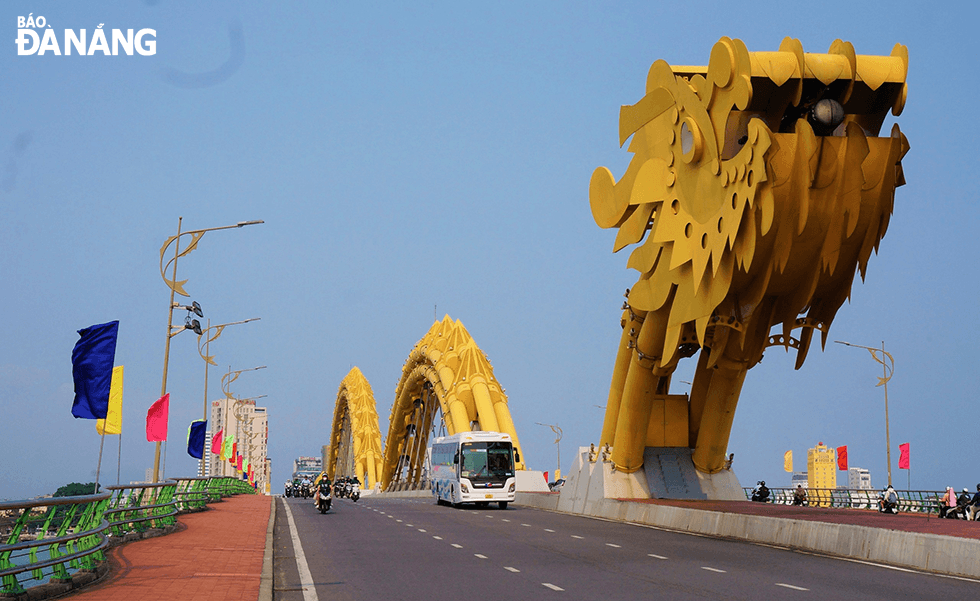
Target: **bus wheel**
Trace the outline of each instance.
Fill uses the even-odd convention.
[[[501,501],[499,502],[498,503],[499,509],[503,510],[507,509],[508,503],[507,501]]]

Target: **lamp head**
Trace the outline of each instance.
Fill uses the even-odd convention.
[[[200,305],[197,301],[193,301],[191,306],[188,310],[194,313],[199,317],[204,317],[202,309]]]

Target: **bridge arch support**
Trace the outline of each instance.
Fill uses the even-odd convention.
[[[376,404],[371,387],[359,368],[353,367],[342,381],[337,394],[327,464],[323,467],[331,479],[356,475],[364,488],[372,488],[379,482],[382,469],[382,461],[381,438]]]
[[[423,485],[423,467],[430,434],[444,431],[447,435],[476,430],[496,431],[509,434],[516,450],[520,453],[520,443],[511,417],[505,392],[495,377],[490,362],[460,321],[454,321],[447,315],[440,321],[435,322],[427,333],[414,347],[405,362],[390,414],[381,479],[382,489],[407,489]],[[522,461],[518,461],[517,470],[526,469]]]

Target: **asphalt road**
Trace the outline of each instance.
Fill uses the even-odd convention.
[[[648,599],[883,599],[964,599],[980,595],[980,582],[890,568],[752,544],[670,532],[643,526],[598,520],[519,507],[478,509],[454,509],[437,505],[430,499],[383,499],[364,497],[358,503],[336,498],[331,512],[321,516],[307,499],[278,499],[275,530],[274,601],[483,600],[575,599],[605,601]],[[297,556],[294,532],[303,553]]]

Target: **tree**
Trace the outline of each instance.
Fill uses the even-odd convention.
[[[60,487],[59,487],[53,496],[56,497],[60,497],[86,495],[92,494],[95,489],[95,482],[84,483],[73,482]],[[99,488],[101,489],[101,484]]]

